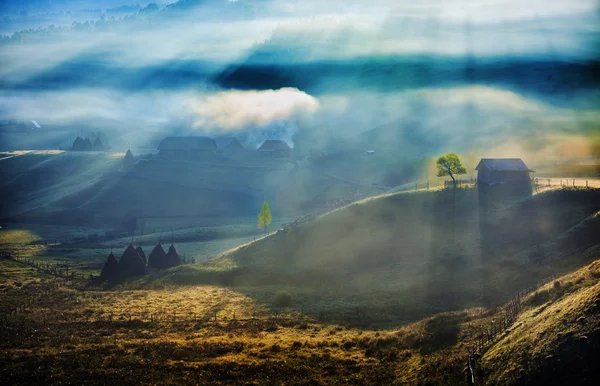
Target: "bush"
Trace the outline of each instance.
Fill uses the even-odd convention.
[[[560,281],[556,280],[558,281],[554,281],[553,286],[553,288],[557,289],[560,288],[561,284]]]
[[[286,291],[279,291],[275,296],[273,303],[275,307],[287,307],[291,305],[292,301],[292,296]]]

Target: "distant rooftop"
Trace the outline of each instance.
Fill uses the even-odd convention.
[[[162,139],[158,147],[158,150],[187,150],[210,149],[216,149],[217,147],[215,140],[211,138],[202,136],[190,136],[186,137],[167,137]]]
[[[243,147],[239,142],[236,137],[217,137],[219,138],[215,138],[215,140],[217,148],[222,149],[226,148],[231,146],[232,147],[242,148]]]
[[[291,150],[291,147],[283,140],[266,140],[259,148],[259,150]]]
[[[479,163],[475,169],[478,170],[484,165],[490,170],[495,171],[508,171],[531,172],[534,170],[530,170],[520,158],[490,158],[488,159],[481,159]]]

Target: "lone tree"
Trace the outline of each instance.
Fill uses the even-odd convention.
[[[438,177],[446,176],[450,176],[453,181],[454,187],[456,187],[456,180],[453,174],[463,174],[467,172],[465,168],[462,164],[460,158],[456,153],[450,153],[445,155],[441,156],[437,159],[436,164],[438,169],[437,174]]]
[[[260,212],[258,216],[258,227],[263,230],[266,234],[266,229],[270,224],[272,220],[272,217],[269,206],[267,202],[268,201],[264,201]]]

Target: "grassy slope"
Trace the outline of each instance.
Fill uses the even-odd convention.
[[[520,289],[556,272],[565,272],[588,262],[598,243],[595,233],[600,227],[600,219],[590,217],[600,209],[600,191],[567,189],[539,194],[532,199],[491,210],[482,217],[476,189],[458,190],[455,197],[449,192],[398,194],[347,207],[288,231],[280,231],[275,235],[242,248],[226,257],[225,271],[212,272],[210,267],[222,265],[219,260],[195,267],[183,267],[165,279],[174,283],[207,283],[231,285],[253,297],[266,298],[278,289],[286,289],[295,298],[295,305],[300,311],[315,314],[326,312],[333,318],[347,321],[359,312],[374,320],[387,320],[396,324],[418,319],[439,312],[504,302]]]
[[[257,207],[267,198],[276,213],[295,215],[309,206],[331,186],[339,182],[334,178],[323,175],[307,167],[293,168],[292,164],[281,161],[251,159],[240,161],[224,161],[217,158],[199,162],[167,161],[154,159],[141,161],[129,169],[122,166],[122,154],[113,154],[78,152],[50,152],[36,151],[0,153],[0,194],[4,198],[0,204],[0,216],[8,216],[24,222],[96,226],[116,225],[127,211],[135,213],[140,217],[196,216],[221,218],[255,214]],[[356,187],[346,186],[326,196],[334,199],[343,197]]]
[[[465,347],[498,315],[477,309],[441,314],[397,329],[377,331],[311,321],[231,323],[234,310],[242,318],[253,312],[268,316],[269,308],[234,289],[203,285],[157,290],[81,291],[65,288],[53,291],[30,304],[26,312],[12,317],[8,326],[0,328],[0,382],[14,384],[62,383],[67,384],[166,384],[265,384],[314,385],[337,384],[375,385],[464,385]],[[558,280],[560,285],[551,284],[525,299],[525,310],[510,331],[498,340],[482,359],[485,384],[580,384],[584,376],[591,382],[598,380],[598,369],[591,364],[598,359],[599,304],[600,298],[600,260]],[[52,280],[12,262],[0,260],[0,308],[19,305]],[[153,311],[168,315],[183,310],[195,313],[199,318],[209,318],[217,311],[221,321],[218,325],[187,322],[171,323],[169,318],[156,322],[96,321],[99,315]],[[295,316],[293,309],[280,309],[284,316]],[[564,381],[571,371],[577,372],[573,380]],[[47,325],[40,324],[42,314],[47,314]]]
[[[551,385],[577,384],[582,385],[596,385],[600,383],[600,370],[597,365],[600,352],[600,260],[592,264],[543,287],[528,297],[525,301],[527,307],[510,331],[485,354],[482,360],[486,382],[492,384],[524,385],[528,384]]]

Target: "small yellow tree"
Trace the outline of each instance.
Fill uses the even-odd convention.
[[[272,217],[269,205],[267,201],[264,201],[260,212],[258,216],[258,227],[263,230],[266,234],[266,229],[270,224],[272,220]]]

